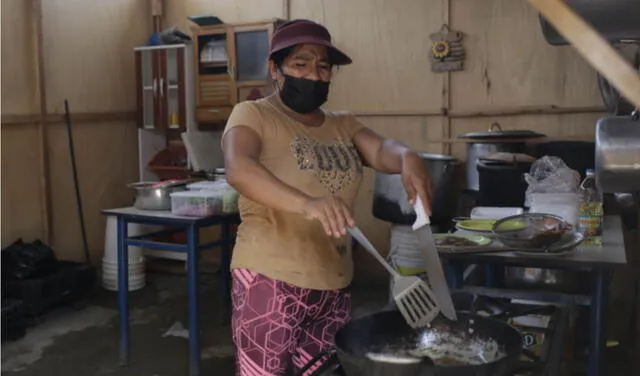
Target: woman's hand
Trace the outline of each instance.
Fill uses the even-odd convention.
[[[309,198],[305,203],[303,207],[303,213],[307,219],[318,219],[322,224],[327,235],[339,238],[347,234],[346,228],[355,226],[355,222],[348,206],[339,197],[333,195],[316,198]]]
[[[420,197],[425,209],[427,215],[431,217],[431,201],[432,197],[431,182],[430,176],[422,159],[417,153],[409,151],[404,154],[402,158],[402,166],[401,175],[402,181],[407,193],[409,200],[412,205],[416,203],[416,197]]]

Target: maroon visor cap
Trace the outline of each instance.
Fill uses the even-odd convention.
[[[270,59],[273,54],[284,49],[301,44],[319,44],[327,47],[328,49],[330,63],[334,65],[346,65],[352,63],[352,59],[333,45],[331,42],[331,36],[328,30],[324,26],[309,20],[296,20],[277,29],[273,35],[271,42],[271,50],[269,56]]]

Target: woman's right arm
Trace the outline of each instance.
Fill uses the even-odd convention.
[[[259,161],[262,144],[260,136],[252,129],[246,126],[236,126],[226,132],[223,139],[223,148],[227,181],[240,193],[246,197],[262,205],[281,211],[296,214],[301,214],[310,219],[319,219],[328,235],[332,235],[338,237],[346,234],[345,226],[353,226],[354,222],[349,209],[342,200],[334,196],[327,196],[319,198],[312,198],[295,188],[283,182],[266,169]]]

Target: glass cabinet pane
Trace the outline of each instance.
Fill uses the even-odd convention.
[[[237,81],[265,81],[268,76],[267,62],[269,41],[268,36],[268,29],[260,30],[237,32],[235,34],[236,64],[236,77]]]
[[[178,67],[177,58],[177,49],[173,48],[167,50],[167,75],[168,85],[178,85],[178,72],[177,65]]]
[[[181,123],[185,120],[179,118],[179,104],[180,98],[179,93],[180,77],[178,70],[178,57],[179,59],[178,49],[174,48],[169,48],[166,55],[167,60],[166,65],[166,93],[163,94],[166,96],[166,114],[167,124],[169,128],[174,129],[180,128]]]
[[[153,50],[144,50],[140,52],[141,73],[142,95],[142,100],[143,128],[154,128],[156,123],[154,108],[155,110],[155,101],[157,90],[157,83],[154,76],[154,64],[153,64],[155,55]]]
[[[145,50],[140,52],[141,56],[142,72],[142,84],[145,88],[149,87],[151,90],[153,83],[153,51],[149,50]]]

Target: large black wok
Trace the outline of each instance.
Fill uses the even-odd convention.
[[[389,349],[399,350],[410,350],[418,347],[418,339],[423,332],[433,330],[428,328],[416,330],[407,325],[402,315],[396,309],[377,313],[354,320],[342,327],[335,336],[335,348],[327,353],[320,354],[299,373],[303,374],[306,368],[314,365],[322,357],[337,357],[339,362],[347,376],[425,376],[429,375],[448,376],[493,376],[510,375],[517,368],[520,355],[522,354],[522,337],[519,331],[505,322],[471,313],[459,311],[455,323],[440,316],[432,323],[432,327],[442,330],[444,325],[451,333],[468,334],[471,328],[474,335],[483,338],[493,338],[504,351],[505,356],[493,362],[479,365],[436,365],[427,357],[421,363],[403,364],[373,361],[366,354],[371,352],[376,353],[384,352],[389,353]],[[320,366],[315,374],[321,374],[327,367]]]

